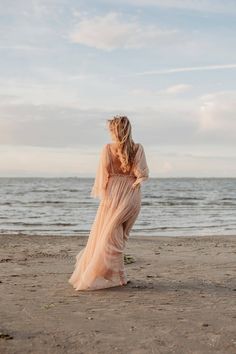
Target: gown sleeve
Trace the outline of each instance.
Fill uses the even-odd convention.
[[[100,156],[98,164],[94,183],[91,192],[90,196],[94,198],[98,198],[101,199],[105,197],[106,187],[108,182],[109,176],[108,166],[109,162],[107,150],[107,145],[108,144],[104,145],[100,153]]]
[[[149,177],[149,169],[147,164],[146,157],[143,146],[140,144],[139,148],[136,154],[134,162],[134,166],[133,171],[136,177],[136,181],[133,183],[133,187],[134,187],[139,184],[143,181],[148,179]]]

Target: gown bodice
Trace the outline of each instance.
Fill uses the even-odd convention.
[[[113,150],[112,152],[111,144],[106,144],[108,145],[109,159],[109,175],[128,176],[136,177],[135,176],[133,169],[133,166],[131,166],[130,170],[125,172],[121,169],[121,163],[118,156],[114,154]],[[137,146],[135,154],[137,152],[139,146]]]

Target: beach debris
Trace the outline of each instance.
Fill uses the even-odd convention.
[[[51,304],[46,304],[41,307],[41,308],[48,309],[55,306],[55,304],[53,303],[49,303]]]
[[[0,332],[0,339],[4,339],[7,340],[15,338],[7,333],[4,333]]]
[[[87,319],[92,320],[93,320],[93,317],[87,317]]]
[[[208,327],[210,325],[207,323],[203,323],[202,326],[204,327]]]
[[[1,260],[0,258],[0,263],[7,262],[11,261],[12,260],[14,259],[12,258],[2,258]]]
[[[132,288],[140,288],[141,289],[146,288],[146,286],[144,283],[143,285],[141,284],[139,285],[133,285]]]
[[[125,253],[124,258],[125,265],[126,264],[130,264],[135,262],[136,261],[134,257],[128,254],[126,255]]]
[[[135,326],[131,326],[129,329],[131,331],[133,331],[137,328]]]

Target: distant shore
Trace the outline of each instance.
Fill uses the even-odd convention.
[[[1,299],[0,354],[19,353],[43,354],[86,353],[103,354],[118,353],[141,354],[147,353],[208,354],[232,354],[236,352],[236,339],[235,335],[236,321],[236,272],[235,268],[236,250],[236,236],[172,237],[148,236],[130,236],[124,254],[133,257],[134,262],[125,265],[127,276],[131,281],[127,286],[94,291],[75,291],[67,281],[74,269],[75,257],[79,250],[86,245],[87,236],[47,236],[7,235],[1,234],[0,239],[0,279]]]

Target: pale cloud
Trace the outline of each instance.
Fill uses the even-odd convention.
[[[117,111],[109,111],[94,109],[87,110],[71,107],[51,105],[15,104],[6,104],[1,106],[1,111],[0,126],[1,130],[0,140],[1,144],[11,144],[17,146],[21,145],[51,147],[57,147],[90,146],[88,145],[99,146],[109,139],[108,133],[105,126],[105,119],[113,116]],[[140,139],[149,144],[157,141],[161,144],[166,144],[169,140],[176,144],[181,143],[185,134],[190,140],[194,130],[194,122],[187,121],[184,117],[189,117],[188,110],[186,107],[177,108],[176,106],[168,104],[162,106],[160,111],[152,109],[124,110],[123,113],[128,115],[131,120],[133,127],[134,139],[139,141]]]
[[[21,18],[26,18],[32,19],[33,18],[37,20],[44,19],[50,16],[50,19],[54,18],[62,12],[63,8],[62,6],[65,0],[20,0],[22,1],[14,0],[9,1],[7,0],[1,0],[1,14],[4,14],[6,16],[11,16],[17,14]],[[69,5],[66,3],[67,7]]]
[[[161,146],[171,145],[179,146],[184,143],[190,146],[196,146],[200,143],[210,146],[215,144],[220,145],[224,144],[234,146],[236,126],[235,114],[236,108],[236,92],[219,92],[193,98],[184,99],[184,97],[172,94],[160,95],[158,100],[154,96],[153,101],[157,103],[155,109],[153,104],[148,107],[148,102],[152,103],[151,99],[139,96],[140,105],[131,109],[123,107],[122,114],[128,115],[133,127],[133,135],[134,139],[148,145],[157,144]],[[62,147],[99,146],[110,139],[105,123],[107,119],[120,112],[118,110],[86,109],[77,108],[72,106],[46,105],[6,103],[1,105],[0,132],[0,144],[6,144],[62,148]]]
[[[22,51],[26,51],[24,52],[31,51],[48,51],[49,49],[50,48],[39,47],[32,45],[22,44],[22,45],[17,44],[9,45],[5,44],[7,45],[0,45],[0,50],[7,50]]]
[[[161,174],[166,174],[167,172],[167,174],[173,170],[173,166],[172,165],[169,161],[165,161],[159,168],[159,172],[161,176]]]
[[[234,129],[235,125],[234,117],[236,92],[221,92],[201,96],[190,104],[184,100],[171,99],[160,105],[159,109],[145,108],[134,111],[125,111],[131,121],[134,140],[144,144],[151,171],[151,176],[210,176],[235,175],[236,169],[234,149],[235,143]],[[95,172],[94,167],[97,163],[99,152],[103,144],[111,140],[105,126],[105,119],[112,116],[116,113],[111,111],[83,110],[63,106],[41,105],[3,104],[0,122],[0,176],[20,175],[69,176],[75,175],[82,176],[93,176]],[[200,130],[203,118],[199,107],[212,101],[215,106],[207,106],[210,114],[216,114],[216,120],[220,122],[220,126],[208,126]]]
[[[236,62],[231,64],[212,65],[202,66],[180,67],[176,68],[165,69],[146,71],[140,72],[123,75],[121,76],[125,77],[136,76],[155,75],[161,75],[177,73],[186,72],[202,71],[219,70],[236,69]]]
[[[99,159],[99,154],[101,150],[101,146],[93,148],[90,145],[85,148],[47,148],[27,146],[18,146],[16,150],[13,146],[5,145],[0,147],[0,177],[8,176],[41,176],[50,177],[54,176],[67,177],[67,176],[94,177]],[[190,146],[183,147],[183,153],[176,153],[174,147],[172,147],[172,153],[166,153],[163,151],[156,152],[152,151],[147,144],[144,144],[147,159],[150,169],[150,177],[181,177],[185,176],[194,177],[208,177],[215,176],[227,177],[236,175],[236,156],[222,156],[222,151],[216,156],[208,154],[208,156],[203,156],[195,154],[185,154],[190,150]],[[198,146],[198,151],[204,153],[207,149],[203,146]],[[214,152],[217,152],[215,148]]]
[[[178,84],[170,86],[169,85],[166,89],[160,90],[156,90],[144,89],[140,88],[130,90],[129,93],[131,95],[138,96],[144,98],[154,98],[158,96],[163,96],[176,95],[180,94],[185,93],[191,89],[192,87],[192,85],[186,84]]]
[[[236,118],[235,114],[236,110],[236,91],[227,91],[223,92],[219,92],[205,95],[201,97],[201,101],[199,115],[199,134],[212,134],[225,135],[227,139],[235,136],[236,128]]]
[[[160,147],[158,143],[152,146],[148,145],[144,145],[146,149],[146,154],[151,170],[152,176],[167,177],[207,177],[216,176],[223,177],[236,176],[236,155],[230,146],[215,145],[198,144],[190,146],[191,145],[185,143],[183,138],[183,144],[178,146],[170,144]]]
[[[40,79],[34,78],[31,79],[27,77],[21,78],[16,77],[2,78],[0,80],[0,105],[6,102],[37,105],[55,105],[59,104],[62,108],[63,105],[67,106],[68,105],[83,108],[88,105],[82,103],[81,91],[84,91],[85,85],[96,87],[98,84],[98,79],[95,75],[77,74],[74,75],[61,72],[51,68],[36,67],[35,74],[40,77]]]
[[[111,115],[107,112],[99,112],[99,110],[83,110],[78,108],[43,104],[42,105],[28,104],[10,104],[1,106],[0,131],[0,144],[24,145],[33,146],[56,147],[84,146],[100,144],[104,141],[105,129],[104,130],[104,135],[100,134],[100,137],[97,133],[100,121],[105,121],[105,118]]]
[[[143,0],[121,0],[122,3],[129,4],[136,6],[157,6],[166,8],[170,8],[188,10],[198,11],[203,12],[208,11],[206,12],[227,13],[236,13],[236,4],[234,0],[190,0]]]
[[[8,103],[12,103],[16,102],[19,98],[17,95],[2,93],[0,91],[0,105],[3,104]]]
[[[189,91],[192,87],[191,85],[187,84],[176,84],[178,85],[174,85],[169,87],[165,90],[162,92],[166,92],[168,94],[178,94],[183,93]]]
[[[69,35],[69,40],[72,42],[108,51],[120,48],[128,49],[129,48],[141,48],[149,46],[157,45],[161,43],[166,43],[174,41],[178,32],[177,30],[164,30],[155,25],[145,25],[140,23],[134,18],[124,19],[121,14],[115,12],[111,12],[101,16],[96,16],[90,17],[87,15],[81,14],[77,25],[73,31]]]
[[[88,146],[85,148],[50,148],[46,147],[20,146],[16,149],[10,145],[0,146],[0,176],[77,176],[85,177],[90,176],[94,176],[96,172],[95,166],[98,164],[99,152],[101,148],[93,148]]]

